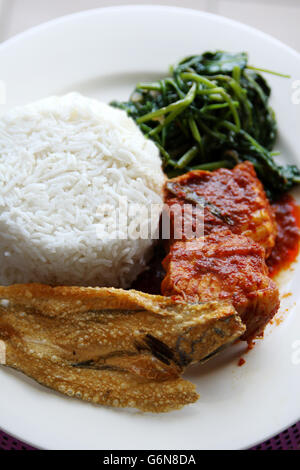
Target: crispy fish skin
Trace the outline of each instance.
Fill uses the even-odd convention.
[[[187,404],[195,402],[198,398],[194,385],[179,377],[186,365],[204,360],[226,345],[234,341],[244,333],[245,328],[231,304],[223,302],[210,302],[196,305],[173,301],[169,298],[144,294],[140,292],[109,288],[52,287],[32,284],[0,287],[0,339],[6,344],[6,365],[20,370],[40,383],[65,394],[100,404],[122,407],[134,407],[144,411],[163,412],[178,409]]]

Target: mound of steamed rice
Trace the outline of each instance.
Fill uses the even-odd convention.
[[[125,201],[131,208],[133,204],[143,205],[161,204],[164,179],[159,154],[155,145],[144,137],[136,125],[124,112],[97,101],[74,93],[61,97],[53,97],[14,109],[0,119],[0,284],[36,282],[57,285],[108,286],[127,287],[145,267],[153,242],[150,238],[129,238],[125,228],[136,218],[132,209],[126,224],[116,224],[116,208],[122,216]],[[143,214],[144,224],[148,221]]]

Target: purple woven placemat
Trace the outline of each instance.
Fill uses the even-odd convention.
[[[252,450],[300,450],[300,421],[283,432],[263,443],[252,448]],[[35,450],[34,448],[17,440],[12,437],[1,431],[0,432],[0,450]]]
[[[1,431],[0,432],[0,450],[35,450],[35,449],[29,446]]]

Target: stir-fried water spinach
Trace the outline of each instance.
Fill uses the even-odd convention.
[[[185,58],[170,69],[170,76],[153,83],[138,83],[128,102],[111,102],[113,106],[123,109],[136,121],[145,135],[154,140],[160,150],[165,172],[170,176],[178,175],[190,170],[199,169],[212,170],[222,167],[232,168],[238,162],[248,160],[252,162],[270,197],[274,197],[300,183],[300,170],[294,165],[280,166],[274,159],[273,149],[277,133],[276,119],[273,110],[269,107],[270,88],[259,71],[272,72],[255,68],[248,65],[248,57],[246,53],[231,54],[219,51]]]

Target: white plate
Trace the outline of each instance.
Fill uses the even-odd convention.
[[[300,419],[300,366],[299,362],[300,312],[295,306],[299,296],[300,264],[285,280],[283,291],[293,293],[281,303],[285,320],[278,326],[269,328],[265,338],[246,357],[246,364],[242,367],[236,367],[241,345],[203,366],[194,368],[187,374],[196,384],[201,397],[198,403],[171,414],[156,415],[94,406],[61,396],[38,385],[21,374],[2,368],[0,372],[0,426],[8,432],[38,447],[52,449],[185,449],[246,448],[275,434]],[[3,109],[51,94],[77,90],[109,102],[111,98],[126,99],[137,81],[151,79],[165,75],[168,66],[183,56],[221,48],[230,51],[249,51],[251,64],[292,74],[293,79],[300,79],[300,59],[297,53],[276,40],[251,28],[224,18],[191,10],[153,6],[141,7],[134,6],[95,10],[63,18],[33,29],[12,39],[0,46],[1,79],[7,83],[7,104]],[[268,75],[273,91],[272,103],[277,113],[280,132],[280,146],[286,160],[297,162],[299,149],[300,105],[292,104],[292,81]]]

